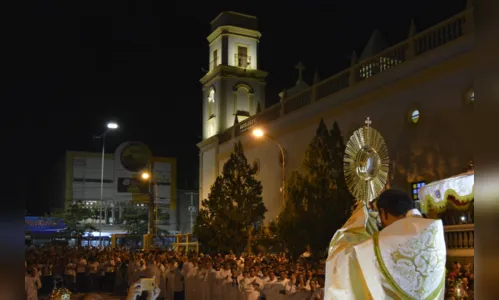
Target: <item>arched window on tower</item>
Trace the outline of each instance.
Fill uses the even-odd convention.
[[[237,93],[237,111],[245,112],[249,112],[249,100],[250,102],[249,95],[249,91],[246,87],[242,86],[238,88]]]
[[[212,88],[209,93],[208,96],[208,105],[208,119],[215,117],[215,90]]]

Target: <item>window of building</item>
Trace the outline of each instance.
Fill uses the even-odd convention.
[[[411,184],[412,194],[412,196],[413,200],[417,201],[421,200],[419,198],[419,191],[424,185],[425,187],[425,181],[419,181]]]
[[[216,68],[214,67],[218,66],[219,62],[218,57],[218,51],[216,48],[213,52],[213,59],[212,68]]]
[[[248,48],[243,46],[239,46],[237,47],[236,62],[236,66],[243,68],[248,68],[250,64],[250,58],[248,55]]]
[[[417,123],[418,123],[420,117],[420,113],[419,110],[415,109],[417,110],[413,110],[411,114],[411,119],[412,123],[416,124]]]
[[[85,158],[78,157],[74,157],[76,158],[73,158],[73,165],[76,166],[82,167],[86,166],[86,162]]]
[[[237,90],[236,101],[235,105],[236,104],[235,108],[236,112],[245,112],[249,113],[250,111],[250,95],[249,90],[248,88],[244,86],[240,86]]]
[[[208,96],[208,117],[209,119],[215,116],[215,92],[213,88],[211,88],[209,93]]]

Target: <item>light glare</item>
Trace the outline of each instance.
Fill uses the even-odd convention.
[[[259,129],[255,129],[254,131],[253,129],[253,135],[256,137],[262,137],[264,134],[263,130]]]
[[[116,129],[118,128],[118,124],[114,122],[111,122],[107,124],[107,128],[110,129]]]
[[[150,178],[150,174],[146,172],[145,172],[141,174],[142,179],[147,180]]]

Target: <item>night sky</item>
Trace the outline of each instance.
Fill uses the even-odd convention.
[[[201,137],[201,85],[199,81],[208,67],[208,43],[206,38],[210,31],[210,23],[221,11],[230,10],[257,16],[262,35],[259,51],[259,67],[268,72],[267,105],[278,101],[277,93],[292,86],[297,78],[296,63],[301,60],[307,68],[303,74],[310,85],[316,68],[322,80],[347,67],[353,49],[360,55],[373,30],[379,29],[391,45],[406,39],[411,18],[415,18],[418,29],[424,29],[464,10],[466,0],[338,1],[167,1],[125,0],[121,1],[35,1],[36,7],[29,9],[27,33],[20,38],[26,46],[22,51],[27,66],[22,68],[21,77],[11,87],[11,96],[15,95],[23,114],[23,118],[16,118],[21,130],[19,153],[28,159],[19,166],[18,197],[26,203],[29,212],[39,213],[45,210],[41,186],[47,170],[63,156],[65,150],[100,151],[100,143],[92,137],[103,132],[107,120],[114,120],[120,123],[120,130],[110,135],[107,142],[108,151],[113,153],[117,145],[126,140],[138,140],[150,145],[153,155],[178,157],[179,187],[197,188],[199,151],[196,146]]]

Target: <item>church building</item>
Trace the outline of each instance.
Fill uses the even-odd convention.
[[[472,159],[472,130],[470,125],[474,105],[472,48],[473,44],[473,8],[470,4],[464,11],[426,30],[418,31],[412,22],[406,40],[390,47],[384,42],[379,32],[374,33],[360,56],[353,55],[349,68],[321,81],[316,75],[313,82],[306,84],[302,75],[305,67],[301,62],[296,65],[298,76],[295,86],[284,90],[280,95],[282,101],[272,106],[266,106],[265,91],[267,72],[259,69],[259,54],[258,47],[260,36],[256,17],[233,12],[223,12],[211,22],[212,32],[208,37],[210,70],[200,79],[203,86],[203,139],[198,145],[200,152],[200,176],[199,201],[206,199],[211,187],[233,149],[234,142],[241,140],[249,162],[258,166],[257,178],[262,181],[264,202],[268,210],[265,221],[275,220],[282,208],[283,177],[288,179],[292,172],[300,169],[305,151],[322,118],[330,130],[337,121],[346,142],[352,132],[362,126],[368,117],[372,121],[371,126],[380,132],[388,146],[390,160],[389,185],[406,189],[417,200],[417,189],[424,184],[461,173]],[[257,139],[252,133],[258,127],[265,135]]]

